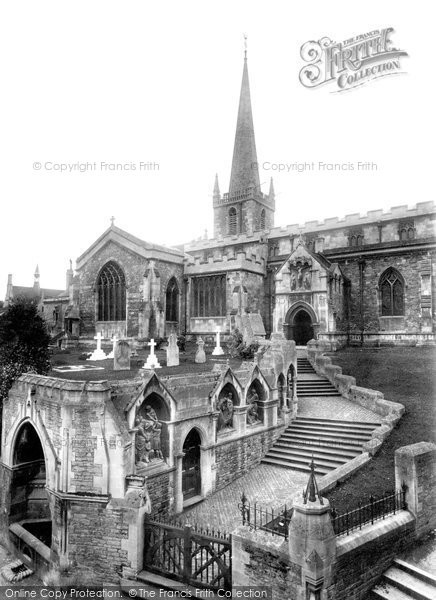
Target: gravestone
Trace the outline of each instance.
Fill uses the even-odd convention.
[[[106,355],[105,353],[101,348],[101,342],[103,338],[102,337],[101,332],[97,332],[99,333],[93,338],[98,341],[97,342],[97,347],[93,352],[89,358],[86,359],[90,361],[95,361],[102,360],[106,359]]]
[[[115,347],[114,354],[114,370],[130,370],[131,366],[130,364],[131,356],[131,349],[130,345],[127,341],[123,340],[117,340]]]
[[[107,358],[113,359],[114,357],[115,349],[118,339],[115,333],[114,335],[111,341],[112,341],[113,345],[112,350],[107,356]]]
[[[145,364],[144,364],[142,368],[145,369],[154,369],[161,368],[161,366],[154,352],[154,349],[156,345],[154,339],[151,339],[149,343],[146,345],[150,346],[150,353]]]
[[[222,348],[220,344],[220,335],[221,331],[219,326],[216,329],[216,344],[214,349],[212,353],[215,356],[224,354],[224,350]]]
[[[179,366],[179,349],[177,343],[177,335],[174,333],[170,333],[168,340],[168,345],[166,350],[167,358],[167,366]]]
[[[205,363],[206,361],[206,355],[204,349],[204,342],[201,337],[199,337],[197,343],[198,348],[194,359],[195,363]]]

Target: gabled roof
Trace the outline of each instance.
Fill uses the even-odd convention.
[[[86,261],[99,251],[106,244],[111,241],[145,258],[154,258],[182,264],[184,255],[183,251],[173,248],[147,242],[135,236],[112,224],[77,260],[77,269],[80,269]]]

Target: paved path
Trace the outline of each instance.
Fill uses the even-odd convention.
[[[299,398],[298,403],[298,409],[297,416],[306,417],[331,419],[353,421],[375,422],[377,423],[381,422],[381,417],[375,413],[361,406],[342,397],[323,397],[309,397]]]
[[[261,464],[248,473],[206,499],[201,503],[186,511],[178,517],[179,521],[193,524],[197,523],[204,528],[212,528],[230,532],[241,524],[241,517],[238,507],[243,490],[250,502],[258,502],[264,507],[277,508],[285,504],[290,505],[292,497],[299,491],[306,487],[308,477],[307,473],[285,469],[265,464]]]

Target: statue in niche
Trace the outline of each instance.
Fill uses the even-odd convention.
[[[150,429],[146,427],[144,422],[144,418],[138,415],[135,420],[136,435],[135,438],[135,461],[136,465],[140,465],[143,463],[150,463],[151,444],[152,434]]]
[[[146,425],[147,429],[151,430],[151,448],[153,452],[153,457],[163,459],[163,453],[162,455],[161,445],[162,425],[159,421],[156,413],[154,409],[148,404],[145,408],[145,414],[144,421]]]
[[[247,424],[253,424],[260,421],[258,414],[258,406],[259,396],[255,390],[251,390],[250,395],[247,399],[248,400],[247,407],[248,405],[247,412]]]
[[[303,284],[303,270],[301,265],[298,265],[297,268],[297,276],[298,286],[299,290],[302,286]]]
[[[291,275],[290,283],[291,291],[297,290],[296,289],[297,283],[297,280],[295,272],[292,272]]]
[[[219,412],[217,427],[217,430],[228,429],[232,428],[233,422],[234,405],[233,400],[233,396],[231,392],[227,392],[223,397],[218,400],[217,405],[217,409]]]
[[[310,289],[311,287],[311,275],[310,270],[308,267],[305,271],[304,276],[304,288],[306,289]]]

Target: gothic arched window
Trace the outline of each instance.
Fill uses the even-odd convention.
[[[113,261],[106,263],[100,272],[97,282],[98,298],[98,321],[118,321],[125,320],[126,316],[126,286],[124,273],[118,264]]]
[[[232,235],[236,235],[237,233],[237,215],[236,210],[233,206],[229,211],[229,234]]]
[[[178,320],[178,304],[179,292],[177,283],[176,278],[172,277],[169,282],[167,287],[166,294],[166,321],[177,322]]]
[[[383,273],[380,279],[381,311],[382,316],[400,316],[404,315],[404,285],[403,280],[399,272],[392,268],[389,269]]]
[[[260,228],[261,230],[265,229],[266,220],[266,216],[265,209],[262,209],[260,216]]]

